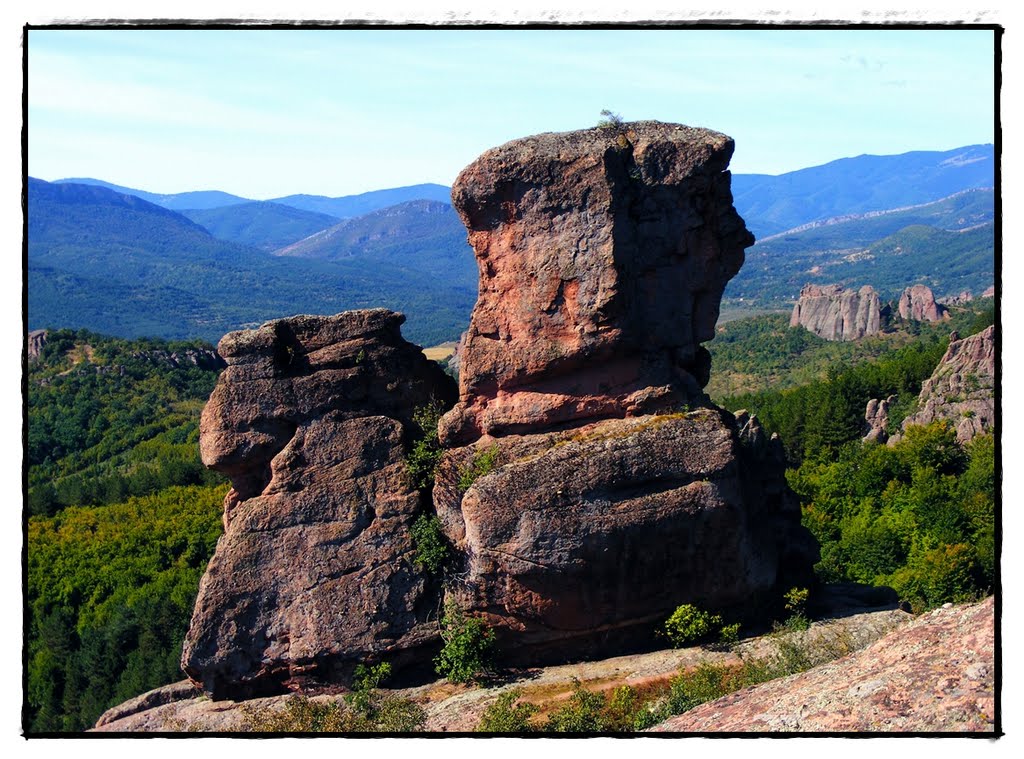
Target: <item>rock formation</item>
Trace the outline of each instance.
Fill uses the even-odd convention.
[[[887,428],[889,407],[895,402],[897,396],[893,395],[885,399],[872,399],[867,403],[865,414],[864,442],[874,442],[885,443],[888,438]]]
[[[281,690],[283,683],[333,679],[353,664],[434,641],[437,624],[426,624],[437,599],[428,599],[426,579],[413,563],[409,525],[426,506],[407,475],[405,461],[413,409],[435,399],[451,405],[455,383],[399,334],[404,316],[380,309],[350,312],[331,317],[296,317],[269,322],[254,330],[227,334],[218,349],[228,363],[202,415],[200,448],[204,464],[230,477],[232,486],[225,500],[225,532],[202,580],[181,661],[186,674],[213,698],[238,697]]]
[[[33,361],[38,360],[42,351],[46,344],[48,332],[44,329],[30,331],[27,338],[27,357],[29,361]]]
[[[937,299],[937,303],[947,306],[965,306],[974,301],[973,293],[969,290],[965,290],[956,295],[947,296]]]
[[[732,206],[728,166],[733,141],[715,132],[652,121],[615,128],[530,137],[487,152],[461,173],[452,196],[480,264],[480,297],[461,347],[459,401],[439,422],[439,437],[447,447],[433,488],[434,507],[457,555],[443,598],[495,626],[506,663],[595,655],[627,641],[650,640],[654,628],[681,602],[750,617],[793,585],[809,586],[818,549],[784,480],[781,445],[744,412],[736,416],[711,406],[703,392],[711,361],[701,342],[712,338],[723,287],[739,268],[752,238]],[[442,590],[414,565],[409,524],[427,508],[404,469],[412,411],[434,397],[449,407],[456,397],[450,379],[398,334],[402,316],[381,310],[281,320],[223,338],[219,350],[228,363],[202,417],[202,461],[232,478],[225,504],[225,533],[203,579],[183,654],[185,673],[214,698],[260,695],[288,685],[345,681],[355,663],[366,660],[429,662]]]
[[[881,306],[878,294],[871,286],[864,286],[856,291],[846,289],[839,285],[818,285],[808,284],[803,287],[791,316],[790,327],[801,326],[826,340],[845,341],[854,340],[880,332]]]
[[[739,267],[751,238],[732,206],[727,169],[732,140],[715,132],[644,121],[619,130],[591,130],[526,138],[487,152],[461,173],[453,188],[453,201],[467,225],[480,268],[480,295],[461,354],[460,401],[440,422],[441,439],[450,446],[438,473],[433,500],[447,535],[465,558],[460,581],[449,593],[462,608],[485,618],[509,644],[505,650],[523,661],[595,653],[650,629],[682,602],[749,611],[782,582],[808,582],[817,547],[799,524],[799,508],[784,482],[779,442],[766,440],[755,420],[709,407],[702,391],[711,367],[701,340],[712,339],[722,288]]]
[[[753,239],[733,207],[727,166],[733,150],[733,140],[717,132],[655,122],[637,122],[626,130],[600,129],[528,137],[485,152],[459,175],[452,190],[453,203],[468,229],[480,270],[481,286],[461,357],[460,402],[441,424],[442,441],[452,445],[468,444],[485,434],[507,434],[571,422],[638,415],[696,400],[708,379],[710,356],[699,344],[713,338],[723,288],[739,268]]]
[[[958,440],[963,443],[982,433],[992,429],[995,423],[995,359],[996,351],[993,325],[978,334],[960,340],[953,335],[949,347],[930,378],[923,383],[916,412],[906,418],[902,426],[904,430],[910,425],[922,425],[941,420],[948,420],[956,431]],[[902,437],[898,435],[891,440],[895,442]]]
[[[901,318],[905,320],[922,321],[927,321],[931,322],[950,319],[947,309],[937,303],[930,288],[924,285],[919,284],[905,289],[900,298],[898,305],[898,311]]]
[[[991,597],[980,604],[935,609],[858,652],[797,675],[745,689],[697,707],[652,729],[656,732],[798,732],[802,733],[883,732],[992,732],[995,728],[995,622],[994,601]]]

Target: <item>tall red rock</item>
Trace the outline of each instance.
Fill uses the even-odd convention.
[[[709,354],[699,343],[712,338],[723,288],[743,262],[743,249],[754,241],[732,205],[727,167],[734,143],[723,134],[676,125],[642,121],[622,127],[528,137],[489,151],[463,171],[453,187],[453,200],[467,226],[480,268],[480,294],[461,353],[459,404],[440,421],[441,438],[449,444],[434,487],[434,503],[447,535],[463,556],[458,582],[448,589],[449,597],[496,628],[506,656],[523,662],[598,653],[646,635],[682,602],[748,614],[779,589],[808,583],[818,547],[800,525],[799,507],[784,481],[781,445],[766,438],[754,419],[713,408],[702,391],[710,372]]]
[[[287,684],[336,680],[356,663],[415,649],[436,639],[436,625],[427,621],[438,599],[430,597],[427,579],[414,563],[409,526],[427,507],[407,474],[405,460],[413,409],[434,399],[449,404],[454,400],[454,382],[399,334],[403,315],[381,309],[346,313],[331,317],[296,317],[269,322],[255,330],[229,333],[218,346],[228,364],[202,414],[201,451],[204,464],[229,476],[233,486],[225,499],[225,532],[201,582],[182,657],[184,672],[214,698],[241,697],[279,690]]]
[[[734,141],[718,132],[645,120],[615,128],[533,136],[487,151],[459,174],[452,191],[453,203],[467,227],[480,270],[480,291],[460,358],[460,401],[441,424],[442,439],[451,445],[467,444],[485,434],[505,434],[572,422],[638,415],[699,399],[709,376],[710,356],[699,344],[713,338],[723,288],[739,268],[753,239],[733,207],[727,168]]]

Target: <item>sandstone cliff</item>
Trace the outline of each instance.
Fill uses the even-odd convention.
[[[269,322],[256,330],[230,333],[221,340],[218,350],[228,363],[201,417],[201,452],[204,464],[229,476],[233,486],[225,500],[225,532],[202,580],[182,658],[184,672],[214,698],[239,697],[280,690],[284,684],[334,680],[358,662],[432,642],[437,628],[427,620],[434,607],[426,578],[413,562],[409,526],[426,505],[408,477],[404,463],[413,409],[434,399],[450,404],[454,398],[453,382],[399,333],[402,315],[380,309],[345,313],[334,317],[297,317]]]
[[[33,361],[38,360],[42,351],[46,344],[48,332],[44,329],[30,331],[27,337],[27,357],[29,361]]]
[[[840,341],[855,340],[879,332],[881,308],[878,293],[870,286],[864,286],[856,291],[846,289],[839,285],[818,286],[809,284],[803,288],[791,314],[790,326],[801,326],[824,339]]]
[[[935,300],[933,293],[927,286],[918,284],[905,289],[901,295],[898,305],[898,311],[901,318],[905,320],[922,321],[927,321],[931,322],[950,319],[950,317],[947,310]]]
[[[904,430],[910,425],[921,425],[946,419],[956,431],[958,440],[963,443],[984,432],[991,430],[995,423],[995,365],[996,349],[993,325],[982,332],[964,339],[956,339],[955,332],[946,352],[930,378],[923,383],[916,412],[906,418],[901,426]],[[898,435],[891,439],[895,442],[902,436]]]

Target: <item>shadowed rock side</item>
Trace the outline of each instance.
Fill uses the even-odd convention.
[[[448,592],[465,610],[483,616],[504,638],[503,654],[523,663],[551,658],[594,655],[643,638],[681,602],[753,612],[782,583],[809,585],[818,546],[800,524],[799,508],[785,484],[779,443],[766,440],[755,420],[712,408],[703,392],[711,365],[701,341],[711,339],[723,288],[738,269],[752,238],[732,206],[727,169],[733,142],[722,134],[677,125],[641,122],[614,129],[538,135],[489,151],[462,172],[453,189],[453,201],[466,223],[480,268],[480,296],[460,353],[460,401],[440,422],[441,439],[449,445],[435,483],[434,503],[447,535],[465,558],[459,580]]]
[[[902,426],[904,432],[909,425],[922,425],[941,420],[947,420],[955,430],[959,441],[964,444],[977,435],[992,430],[995,423],[995,346],[994,325],[981,332],[963,339],[956,339],[955,332],[946,352],[930,378],[923,383],[916,411],[905,419]],[[895,444],[903,435],[896,435],[889,441]]]
[[[233,486],[225,499],[224,534],[202,580],[181,661],[186,674],[213,698],[245,697],[311,681],[336,679],[355,663],[426,643],[436,637],[436,626],[424,623],[434,608],[425,579],[412,562],[408,527],[424,506],[405,469],[407,430],[414,408],[434,398],[448,405],[454,400],[454,383],[399,334],[403,315],[380,309],[350,312],[331,317],[295,317],[266,323],[256,330],[230,333],[221,340],[218,350],[228,363],[202,415],[200,446],[204,464],[229,476]]]
[[[994,600],[990,598],[979,604],[936,609],[858,652],[797,675],[749,688],[697,707],[654,728],[650,732],[794,732],[809,733],[874,732],[992,732],[995,728]]]
[[[948,311],[935,300],[933,292],[927,286],[919,284],[905,289],[900,298],[898,305],[899,316],[905,320],[922,321],[927,321],[931,322],[950,319]],[[969,302],[971,295],[967,292]]]
[[[827,340],[840,341],[855,340],[880,332],[881,308],[878,293],[870,286],[864,286],[856,291],[846,289],[839,285],[809,285],[803,287],[791,316],[790,326],[801,326],[814,334]]]
[[[487,151],[462,172],[452,188],[453,203],[467,227],[480,270],[479,296],[460,356],[460,401],[444,418],[439,431],[445,445],[466,445],[480,437],[536,430],[570,422],[635,416],[698,400],[709,377],[710,356],[700,343],[713,338],[723,287],[737,272],[753,239],[732,205],[728,165],[734,142],[724,135],[707,130],[649,121],[626,124],[620,129],[595,129],[530,137]]]

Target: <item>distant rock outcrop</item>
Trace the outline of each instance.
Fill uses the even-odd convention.
[[[791,316],[790,327],[801,326],[818,336],[828,340],[841,341],[854,340],[880,332],[881,306],[879,296],[873,287],[865,285],[856,291],[846,289],[839,285],[818,285],[808,284],[803,287]]]
[[[947,310],[935,300],[932,290],[924,285],[918,284],[904,289],[898,304],[898,311],[901,318],[907,320],[931,322],[950,319],[950,317]]]
[[[893,395],[885,399],[872,399],[868,402],[865,413],[865,434],[863,438],[864,442],[872,442],[885,443],[888,438],[887,428],[889,407],[895,402],[897,396]]]
[[[702,390],[710,372],[709,357],[701,342],[712,338],[723,287],[738,268],[752,239],[731,204],[727,166],[733,142],[722,134],[675,125],[641,122],[616,129],[540,135],[490,150],[460,174],[453,189],[454,204],[466,223],[480,266],[480,295],[461,354],[459,404],[440,421],[441,438],[450,446],[438,473],[433,500],[447,535],[464,557],[460,582],[449,591],[460,606],[496,627],[508,656],[520,661],[599,653],[636,635],[650,635],[654,622],[685,601],[752,614],[779,584],[809,582],[818,546],[800,525],[798,505],[785,484],[780,444],[766,438],[755,420],[709,407]]]
[[[963,443],[982,433],[992,429],[995,423],[995,346],[994,325],[977,334],[963,339],[956,339],[955,332],[945,354],[929,379],[923,383],[916,411],[902,422],[904,431],[909,425],[922,425],[946,419],[956,431],[958,440]],[[897,435],[890,442],[896,442],[901,436]]]
[[[34,361],[38,360],[47,341],[48,331],[44,329],[29,331],[27,341],[27,357],[29,361]]]
[[[202,415],[200,447],[204,464],[229,476],[233,485],[225,500],[225,532],[202,580],[182,658],[184,672],[213,698],[242,697],[281,690],[285,683],[336,679],[361,660],[400,653],[436,639],[437,631],[425,576],[412,560],[411,523],[425,507],[406,472],[405,459],[413,410],[433,399],[450,404],[454,399],[454,382],[399,334],[403,315],[381,309],[346,313],[331,317],[295,317],[266,323],[256,330],[229,333],[218,347],[228,364]]]
[[[995,728],[996,709],[995,622],[994,601],[991,597],[980,604],[935,609],[858,652],[800,674],[748,688],[704,704],[654,727],[650,732],[788,732],[809,733],[936,732],[951,733],[992,732]]]
[[[956,295],[948,296],[937,299],[937,303],[947,306],[965,306],[973,301],[974,299],[973,293],[969,290],[965,290]]]

